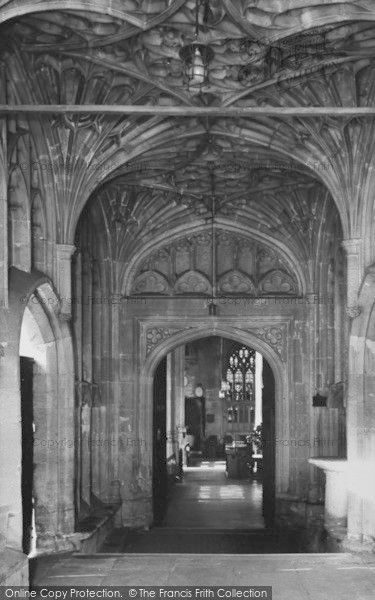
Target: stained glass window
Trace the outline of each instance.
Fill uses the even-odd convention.
[[[231,351],[227,359],[226,368],[224,375],[226,380],[226,390],[225,399],[230,406],[227,409],[229,423],[250,423],[251,417],[251,410],[254,406],[254,401],[255,355],[255,351],[244,346],[240,345],[236,345]]]

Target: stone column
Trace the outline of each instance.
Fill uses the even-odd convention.
[[[5,121],[3,118],[0,122],[0,306],[6,308],[8,305],[8,212],[7,189],[7,180],[8,178],[6,162],[6,148],[5,144],[6,134]]]
[[[8,198],[8,194],[7,149],[7,120],[4,118],[0,120],[0,307],[8,308]],[[6,103],[5,92],[6,88],[5,81],[5,62],[0,62],[0,101]]]
[[[93,291],[92,278],[92,258],[89,251],[85,249],[82,253],[82,303],[81,307],[82,313],[82,378],[87,381],[92,381],[93,365],[92,334],[92,295]]]
[[[366,270],[365,275],[354,305],[354,291],[348,283],[348,311],[351,318],[348,369],[347,435],[348,455],[348,539],[347,546],[364,543],[374,539],[375,533],[375,483],[373,478],[375,449],[374,439],[375,421],[375,415],[373,395],[374,385],[375,353],[375,326],[374,309],[375,287],[375,266],[371,265]],[[353,268],[356,263],[354,251],[348,257],[348,269]]]
[[[60,317],[65,320],[70,320],[72,315],[71,306],[72,308],[72,296],[71,273],[71,260],[73,253],[76,249],[74,245],[70,244],[56,244],[57,279],[57,284],[59,295],[61,299],[61,306]]]
[[[263,359],[262,355],[258,352],[256,352],[255,361],[255,421],[254,425],[257,426],[262,423],[262,403],[263,385],[262,381],[263,375]]]
[[[0,342],[0,408],[1,412],[0,433],[0,451],[2,459],[0,463],[0,475],[3,483],[0,487],[0,550],[5,546],[20,551],[22,547],[22,518],[21,483],[21,462],[22,458],[20,400],[19,381],[18,376],[19,362],[18,341],[16,337],[16,332],[5,331],[6,340]]]
[[[343,240],[342,245],[346,252],[347,258],[347,314],[352,318],[359,315],[358,296],[361,274],[361,258],[360,254],[361,248],[361,239],[357,238]]]
[[[120,391],[120,347],[119,340],[121,304],[123,300],[122,294],[117,292],[111,292],[110,322],[109,327],[111,327],[110,346],[108,349],[109,355],[108,375],[109,379],[108,392],[108,425],[110,429],[110,436],[117,442],[110,447],[109,463],[108,467],[109,491],[108,501],[112,503],[116,503],[120,501],[119,459],[121,450],[119,432],[119,413]]]
[[[186,459],[184,449],[186,444],[185,411],[184,375],[185,363],[185,346],[183,345],[173,351],[174,363],[174,384],[173,388],[174,400],[174,420],[173,424],[174,440],[174,445],[178,460],[178,450],[183,449],[183,463],[186,464]]]

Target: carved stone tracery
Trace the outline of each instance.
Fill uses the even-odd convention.
[[[284,362],[286,358],[287,332],[285,323],[278,325],[267,326],[256,328],[257,327],[245,329],[253,335],[254,335],[268,344],[280,357]]]
[[[175,335],[192,328],[190,327],[183,327],[179,328],[154,326],[147,328],[145,333],[146,341],[146,357],[161,343],[166,339],[174,335]]]
[[[284,322],[279,324],[269,325],[268,324],[261,327],[240,328],[237,326],[233,327],[240,333],[246,332],[260,339],[264,342],[277,353],[284,363],[286,359],[287,345],[287,326]],[[193,325],[185,327],[168,326],[160,325],[146,327],[144,330],[145,342],[145,351],[146,357],[152,352],[157,349],[159,345],[169,338],[195,328],[199,329],[199,325]]]
[[[299,290],[295,276],[291,273],[286,263],[276,251],[270,251],[261,244],[253,242],[242,236],[224,231],[219,229],[216,233],[216,255],[217,293],[221,295],[242,294],[254,296],[263,295],[293,294],[298,296]],[[211,234],[207,233],[189,236],[156,251],[145,259],[136,272],[131,289],[131,294],[160,294],[164,295],[193,294],[210,295],[212,291],[211,275],[212,271]]]

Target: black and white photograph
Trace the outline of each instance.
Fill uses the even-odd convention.
[[[233,600],[375,600],[375,0],[0,0],[0,599],[85,600]]]

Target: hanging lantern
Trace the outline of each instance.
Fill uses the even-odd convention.
[[[200,88],[208,83],[208,68],[209,62],[214,58],[214,53],[211,47],[204,44],[199,41],[199,37],[200,29],[205,30],[207,23],[207,19],[210,12],[209,4],[209,0],[196,0],[195,13],[195,41],[191,44],[182,47],[179,52],[179,56],[185,62],[185,73],[188,85],[188,89],[193,88]],[[204,6],[203,15],[203,22],[199,24],[199,7]]]
[[[208,83],[209,62],[213,59],[214,55],[212,48],[201,43],[195,42],[195,43],[182,47],[179,53],[180,57],[185,62],[185,72],[188,84],[188,88],[200,88]]]

